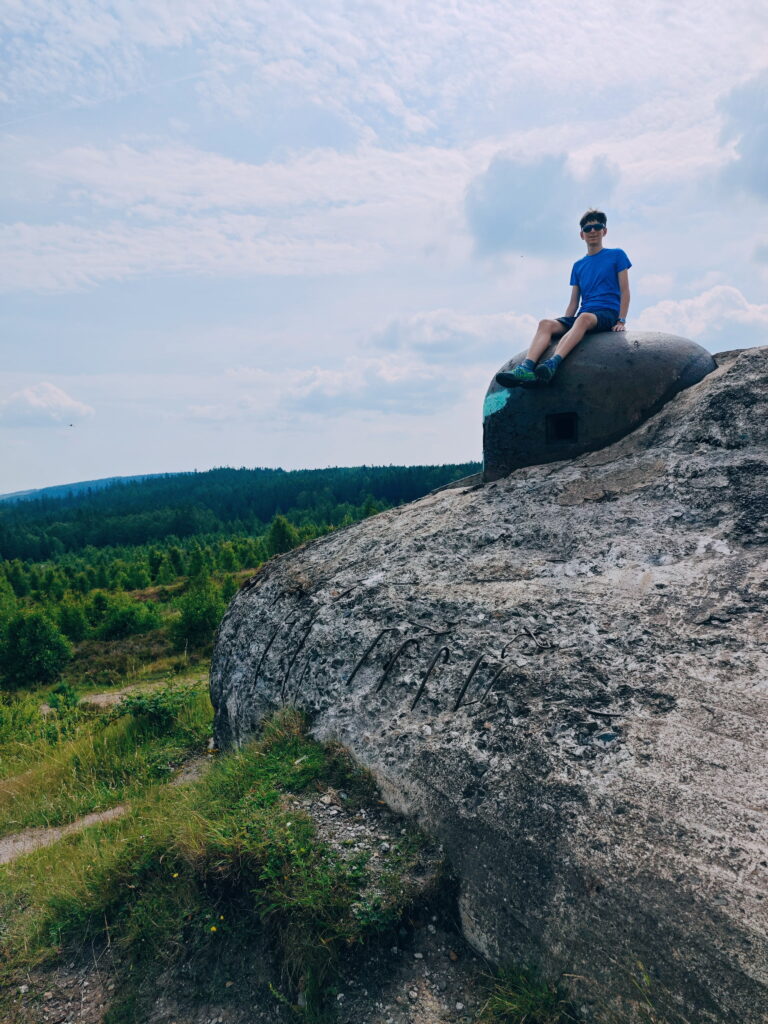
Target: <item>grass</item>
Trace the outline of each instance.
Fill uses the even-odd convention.
[[[55,688],[46,696],[48,711],[43,710],[44,701],[41,695],[25,693],[12,695],[0,692],[0,779],[23,770],[63,743],[75,737],[84,726],[86,715],[77,706],[77,698],[72,689],[63,685],[57,695]]]
[[[34,754],[33,766],[0,782],[0,836],[28,827],[66,824],[85,814],[106,809],[138,795],[149,785],[167,780],[191,752],[203,750],[210,732],[212,709],[205,688],[169,687],[151,694],[126,697],[107,714],[88,715],[71,708],[72,724],[67,726],[68,718],[45,716],[48,744],[42,739],[27,746],[25,759]],[[12,710],[17,720],[26,714],[30,733],[36,720],[30,715],[29,700],[24,700],[21,711]],[[71,729],[72,739],[66,739],[66,728]],[[50,729],[56,731],[51,743]],[[16,748],[16,763],[21,759]]]
[[[489,979],[491,987],[489,996],[479,1016],[477,1024],[574,1024],[580,1019],[561,984],[545,980],[534,970],[518,967],[508,967]]]
[[[0,954],[8,980],[66,948],[110,940],[125,966],[120,995],[112,1011],[112,1024],[142,1020],[142,997],[156,975],[180,962],[205,964],[205,970],[193,973],[209,993],[232,972],[232,950],[266,943],[278,966],[269,980],[306,1021],[326,1020],[326,993],[342,951],[396,925],[413,895],[401,881],[408,860],[417,854],[407,845],[393,854],[392,884],[370,887],[365,857],[345,859],[317,839],[311,821],[289,804],[286,794],[328,784],[352,789],[365,784],[338,751],[307,740],[300,715],[284,711],[266,726],[262,740],[239,752],[219,758],[200,781],[175,788],[157,787],[135,803],[123,818],[85,830],[0,868]]]
[[[183,654],[176,651],[165,627],[150,632],[114,640],[92,639],[85,640],[76,645],[74,656],[65,673],[66,680],[84,692],[88,689],[106,689],[126,683],[156,676],[158,669],[165,674],[188,672],[189,667]]]
[[[625,966],[613,963],[618,972],[625,976],[631,994],[608,999],[594,979],[579,975],[563,975],[559,981],[548,981],[535,969],[511,965],[487,976],[488,996],[475,1024],[585,1024],[599,1021],[603,1024],[626,1024],[630,1021],[640,1024],[693,1024],[688,1018],[671,1008],[674,1002],[671,994],[653,981],[642,963],[636,962]],[[588,1004],[578,1012],[574,1000]],[[665,1009],[659,1009],[659,1002],[664,1002]]]

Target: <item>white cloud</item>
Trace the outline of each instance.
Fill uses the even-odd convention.
[[[122,145],[105,149],[90,145],[63,149],[44,160],[30,161],[30,171],[65,189],[68,201],[81,200],[123,210],[150,204],[151,209],[175,216],[178,211],[203,212],[213,209],[261,211],[302,210],[312,206],[424,201],[459,194],[469,169],[469,158],[460,152],[427,147],[407,147],[396,152],[364,145],[353,153],[340,154],[331,149],[317,150],[285,160],[251,164],[188,146],[144,148]]]
[[[89,197],[88,216],[75,223],[37,224],[18,223],[0,226],[0,261],[8,268],[1,287],[58,290],[86,287],[98,282],[160,272],[227,275],[360,273],[431,250],[447,252],[446,234],[462,232],[457,210],[468,173],[468,156],[427,147],[394,153],[366,148],[351,155],[319,150],[286,163],[245,164],[213,154],[182,147],[145,151],[123,146],[105,150],[85,146],[35,164],[33,170],[64,187],[68,204]],[[123,213],[101,224],[93,216],[94,203]]]
[[[447,309],[438,309],[392,319],[372,336],[372,345],[376,348],[392,351],[407,350],[440,363],[455,361],[470,365],[507,354],[507,358],[517,348],[527,346],[538,321],[531,315],[510,313],[473,314]]]
[[[663,331],[682,335],[701,342],[712,342],[727,334],[734,347],[755,344],[768,344],[768,304],[751,304],[738,288],[721,285],[711,288],[694,297],[677,301],[666,300],[643,310],[632,326],[639,330]],[[758,335],[753,332],[740,337],[738,331],[740,329],[757,329]]]
[[[674,275],[670,274],[645,274],[638,278],[636,284],[636,288],[639,292],[652,295],[666,294],[670,292],[674,286],[675,280]]]
[[[726,184],[744,189],[768,201],[768,69],[764,69],[762,73],[743,83],[722,100],[721,106],[725,114],[722,138],[735,141],[735,160],[724,169],[723,179]]]
[[[61,95],[83,104],[124,89],[148,87],[158,55],[188,51],[204,99],[240,115],[257,109],[274,88],[291,88],[385,134],[392,124],[401,132],[421,134],[432,125],[467,132],[487,130],[489,115],[502,124],[510,105],[578,87],[609,98],[654,86],[660,77],[684,94],[702,93],[731,75],[735,52],[746,72],[764,57],[761,12],[743,0],[734,0],[725,19],[715,0],[675,8],[673,16],[662,5],[650,12],[644,0],[629,0],[618,8],[609,8],[600,0],[585,0],[577,8],[560,0],[545,0],[531,7],[476,0],[446,6],[441,0],[422,0],[417,6],[389,1],[354,4],[339,0],[309,6],[301,0],[273,0],[268,4],[245,0],[132,0],[73,0],[65,5],[52,5],[46,0],[7,0],[4,9],[6,47],[1,90],[17,98]],[[568,54],[551,74],[552,54]],[[622,53],[622,61],[605,60],[605,52]],[[578,102],[570,102],[566,117],[579,108]]]
[[[450,373],[438,362],[428,363],[407,354],[374,358],[355,357],[347,359],[335,366],[316,366],[291,372],[268,372],[259,368],[239,367],[227,372],[217,388],[219,395],[215,401],[188,404],[187,414],[190,418],[209,422],[248,421],[266,423],[276,429],[283,429],[307,418],[341,419],[351,412],[373,416],[396,414],[415,416],[428,416],[459,402],[484,382],[484,374],[478,375],[477,366],[452,367]]]
[[[293,236],[275,231],[262,217],[228,215],[217,218],[203,218],[142,228],[115,222],[101,229],[67,225],[34,225],[18,224],[0,228],[0,260],[6,269],[0,288],[7,290],[63,291],[84,288],[107,280],[124,280],[138,275],[159,272],[195,275],[216,274],[238,277],[249,274],[280,275],[355,273],[374,267],[380,259],[380,246],[359,240],[338,238],[319,232],[316,225],[306,224],[303,232],[294,225]]]
[[[466,388],[465,374],[448,374],[438,365],[429,365],[416,361],[379,359],[381,360],[356,360],[338,370],[317,368],[298,381],[295,391],[288,392],[283,399],[283,406],[299,411],[334,416],[353,410],[375,413],[399,412],[415,415],[430,415],[439,409],[456,401]]]
[[[60,388],[48,382],[42,382],[12,393],[7,399],[0,401],[0,424],[7,426],[53,426],[72,425],[76,422],[93,415],[95,410],[73,398]]]
[[[573,240],[574,226],[585,207],[596,206],[603,210],[619,178],[618,169],[604,158],[597,158],[583,180],[577,180],[569,167],[566,155],[545,155],[535,160],[521,160],[507,153],[500,153],[494,157],[487,169],[470,183],[466,197],[465,208],[469,226],[480,253],[493,253],[511,250],[544,253],[561,251]]]

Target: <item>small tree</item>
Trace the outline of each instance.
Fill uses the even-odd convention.
[[[209,578],[200,576],[194,579],[189,589],[179,603],[181,614],[179,619],[173,625],[172,632],[175,642],[180,646],[203,647],[210,643],[214,633],[225,611],[225,604],[219,589]]]
[[[238,585],[235,577],[231,575],[226,575],[222,581],[221,586],[221,597],[227,605],[238,590]]]
[[[4,620],[10,617],[15,610],[17,602],[15,594],[11,585],[6,578],[4,574],[0,571],[0,619]]]
[[[237,569],[237,562],[234,549],[231,542],[224,542],[219,547],[217,555],[217,564],[219,569],[225,572],[231,572]]]
[[[151,580],[149,570],[146,564],[142,561],[138,561],[130,564],[126,574],[126,589],[135,590],[146,588],[151,585]]]
[[[104,620],[98,630],[98,635],[101,639],[110,640],[122,639],[134,635],[145,633],[158,628],[161,624],[161,618],[157,606],[152,602],[138,602],[126,597],[121,597],[113,600]]]
[[[58,608],[58,625],[63,634],[71,641],[78,642],[84,639],[90,631],[90,625],[82,603],[78,603],[65,599]]]
[[[266,548],[270,556],[290,551],[300,543],[299,533],[293,525],[281,514],[277,514],[272,521],[266,535]]]
[[[72,647],[56,626],[43,613],[34,610],[18,612],[11,618],[0,647],[0,670],[7,690],[27,685],[52,683],[58,679],[72,654]]]
[[[156,572],[156,582],[161,585],[167,585],[175,581],[176,575],[173,565],[168,555],[163,555]]]

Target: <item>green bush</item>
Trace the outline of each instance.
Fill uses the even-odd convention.
[[[79,698],[77,692],[71,684],[66,682],[62,682],[55,687],[51,692],[48,698],[48,706],[57,711],[64,711],[77,707],[79,703]]]
[[[102,590],[96,590],[90,596],[85,609],[89,623],[94,627],[98,627],[104,621],[112,606],[112,601],[109,594]]]
[[[187,593],[179,600],[180,617],[172,628],[173,638],[179,647],[203,647],[211,642],[215,631],[225,611],[225,604],[219,589],[212,581],[201,575],[193,581]]]
[[[61,675],[72,655],[71,645],[54,623],[40,611],[25,611],[17,612],[10,620],[0,647],[0,672],[6,689],[14,689],[25,686],[55,682]]]
[[[145,722],[160,732],[168,730],[182,718],[184,712],[200,701],[200,692],[190,687],[170,687],[148,692],[138,692],[125,695],[108,716],[110,720],[129,714]]]
[[[111,606],[98,630],[99,638],[107,640],[118,640],[126,637],[149,632],[159,627],[161,623],[161,619],[159,611],[153,602],[139,602],[120,596],[111,599]]]
[[[16,597],[10,583],[3,572],[0,570],[0,622],[11,617],[16,608]]]
[[[60,630],[71,641],[78,643],[87,637],[90,631],[90,624],[83,605],[70,601],[65,600],[58,609],[58,622]]]
[[[239,588],[236,580],[232,575],[228,575],[222,580],[221,591],[222,598],[225,604],[228,604]]]

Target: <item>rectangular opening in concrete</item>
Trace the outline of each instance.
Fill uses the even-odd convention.
[[[578,428],[577,415],[574,411],[565,413],[551,414],[546,416],[545,420],[546,442],[551,443],[574,442],[578,440]]]

